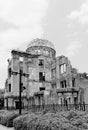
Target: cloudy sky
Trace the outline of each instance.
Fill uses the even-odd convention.
[[[88,62],[87,58],[88,52],[88,0],[0,0],[0,88],[4,87],[5,80],[7,76],[7,60],[10,56],[10,51],[13,49],[18,49],[25,50],[27,46],[29,41],[30,41],[34,38],[42,38],[50,40],[54,45],[56,49],[57,53],[57,55],[64,55],[68,56],[71,61],[72,65],[77,68],[80,72],[87,72],[88,74]]]

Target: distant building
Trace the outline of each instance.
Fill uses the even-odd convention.
[[[11,71],[19,72],[21,69],[23,73],[28,74],[29,74],[29,77],[22,76],[22,81],[23,85],[26,89],[22,91],[22,103],[24,106],[28,104],[29,105],[37,104],[35,105],[50,104],[54,103],[63,104],[67,104],[65,103],[72,104],[76,104],[81,101],[80,100],[82,96],[80,96],[80,90],[81,84],[78,72],[77,71],[75,68],[72,68],[71,64],[67,57],[63,56],[64,55],[56,57],[56,52],[54,47],[52,43],[47,40],[39,39],[34,39],[28,46],[28,47],[25,52],[20,51],[12,50],[11,55],[12,53],[12,57],[8,62],[8,75],[7,82],[5,88],[5,92],[4,96],[5,100],[5,106],[18,108],[19,106],[19,75],[13,75],[12,76]],[[88,87],[88,83],[87,86],[85,87]]]
[[[1,110],[4,106],[4,89],[0,89],[0,108]]]

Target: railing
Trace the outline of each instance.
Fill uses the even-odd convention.
[[[88,109],[88,104],[75,104],[77,105],[73,104],[70,104],[66,106],[67,105],[55,104],[49,104],[45,105],[35,105],[29,106],[25,106],[24,109],[27,109],[29,111],[37,112],[45,110],[46,111],[56,112],[59,111],[65,111],[74,110],[87,111]]]
[[[75,110],[84,111],[88,111],[88,104],[75,104],[77,105],[73,104],[66,105],[56,104],[48,104],[46,105],[32,105],[30,106],[26,105],[28,106],[23,106],[22,109],[22,111],[26,110],[27,112],[31,112],[29,111],[34,112],[48,111],[52,112],[63,111]],[[7,109],[7,107],[3,107],[2,109],[15,110],[17,109],[13,107],[8,107]],[[17,111],[19,109],[18,107]]]

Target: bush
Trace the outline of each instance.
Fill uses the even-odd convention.
[[[6,110],[0,110],[0,125],[1,123],[2,117],[5,115],[7,115],[7,113],[10,113]]]
[[[13,125],[16,130],[37,130],[35,129],[40,130],[59,130],[59,129],[61,126],[63,122],[61,120],[60,122],[59,116],[57,116],[53,113],[48,113],[44,114],[41,114],[37,115],[39,114],[35,115],[37,114],[32,114],[21,116],[17,118],[13,121]]]
[[[68,112],[70,111],[64,111],[66,112],[62,111],[64,112],[50,113],[51,112],[45,113],[47,112],[43,113],[45,112],[41,113],[37,113],[33,114],[33,113],[20,116],[15,119],[14,118],[13,125],[15,129],[16,130],[87,130],[88,128],[88,114],[84,112],[75,111],[77,112],[72,111]]]
[[[70,111],[67,117],[68,120],[70,120],[74,118],[76,115],[77,117],[77,113],[73,111]]]
[[[16,112],[12,112],[5,110],[2,111],[0,111],[0,124],[1,124],[8,127],[12,127],[13,125],[13,119],[17,117],[18,116],[20,115]]]
[[[24,124],[27,120],[27,115],[24,115],[20,116],[13,120],[13,125],[16,130],[21,130],[19,129],[23,128],[23,122]]]
[[[7,117],[6,124],[7,127],[13,127],[13,120],[20,115],[18,114],[13,113],[13,114]]]
[[[31,119],[35,117],[35,114],[31,113],[32,114],[28,114],[22,115],[13,120],[13,125],[16,130],[22,130],[20,129],[25,130],[27,129],[27,123],[30,119],[33,120]],[[38,115],[37,114],[37,116],[38,116]]]

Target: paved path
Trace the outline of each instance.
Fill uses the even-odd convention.
[[[14,128],[9,128],[2,125],[0,125],[0,130],[14,130]]]

